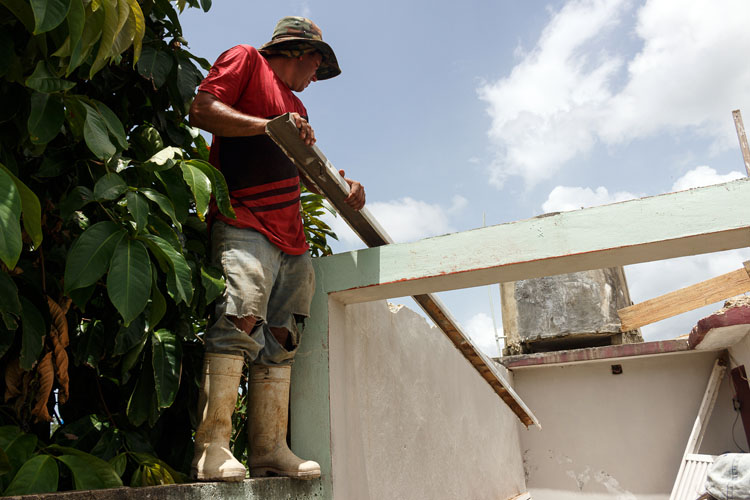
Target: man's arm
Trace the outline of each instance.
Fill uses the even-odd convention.
[[[199,91],[190,108],[189,119],[191,125],[202,129],[219,136],[228,137],[255,136],[265,134],[265,129],[268,119],[248,115],[241,112],[224,103],[211,93]],[[300,132],[300,137],[309,147],[315,143],[314,131],[306,120],[296,113],[291,113]]]

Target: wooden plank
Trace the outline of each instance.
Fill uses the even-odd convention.
[[[368,247],[375,247],[387,244],[394,243],[392,239],[371,214],[366,207],[359,211],[354,210],[343,201],[349,193],[349,186],[317,146],[308,146],[299,139],[298,131],[293,120],[288,113],[268,122],[266,132],[295,164],[303,177],[314,185],[321,193],[325,195],[336,209],[343,219]]]
[[[299,138],[298,131],[293,121],[287,113],[267,123],[267,133],[295,164],[303,176],[325,195],[341,216],[368,247],[379,247],[394,242],[391,238],[370,214],[366,208],[356,211],[350,208],[344,201],[349,192],[349,187],[330,162],[316,146],[307,146]],[[469,337],[461,329],[437,297],[430,294],[420,294],[412,297],[445,334],[462,354],[514,413],[524,425],[542,427],[536,417],[500,373],[494,363],[476,348]]]
[[[748,142],[743,123],[740,110],[734,110],[732,113],[736,129],[747,174],[750,176],[750,147],[748,146]]]
[[[685,495],[686,483],[694,479],[695,474],[688,474],[689,468],[693,464],[695,456],[699,451],[719,390],[726,368],[726,362],[720,358],[716,360],[712,371],[692,429],[685,450],[671,495],[669,500],[681,500],[689,498]]]
[[[622,323],[621,330],[628,331],[661,320],[750,291],[750,272],[745,267],[660,296],[619,310],[618,314]]]

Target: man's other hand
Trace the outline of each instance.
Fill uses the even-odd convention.
[[[346,178],[344,170],[339,170],[340,174],[349,185],[350,189],[350,193],[344,201],[352,208],[357,211],[364,207],[366,198],[365,194],[365,190],[361,183],[357,181]]]

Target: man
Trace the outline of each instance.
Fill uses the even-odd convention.
[[[212,253],[215,264],[222,266],[228,287],[216,307],[216,320],[206,333],[206,353],[199,404],[200,423],[196,432],[192,474],[199,480],[239,481],[245,478],[245,469],[229,450],[232,417],[245,356],[252,364],[248,408],[249,467],[252,476],[281,475],[306,479],[320,477],[320,466],[314,461],[300,459],[289,450],[286,443],[290,371],[314,289],[314,276],[299,210],[300,178],[295,166],[264,132],[270,118],[289,112],[296,122],[302,140],[309,145],[315,144],[315,133],[309,124],[305,107],[293,92],[302,92],[311,82],[331,78],[341,73],[334,52],[322,39],[321,30],[307,18],[285,17],[277,23],[271,41],[257,49],[244,44],[223,52],[201,84],[190,111],[190,123],[214,134],[210,162],[224,173],[237,219],[228,219],[212,208]],[[345,201],[357,211],[365,205],[365,192],[359,182],[346,179],[352,191]]]

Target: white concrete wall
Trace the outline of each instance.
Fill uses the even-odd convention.
[[[534,500],[602,499],[643,500],[668,499],[717,353],[692,351],[687,353],[616,360],[595,361],[578,364],[518,369],[514,371],[515,390],[533,410],[543,426],[542,431],[522,431],[521,438],[528,487]],[[732,409],[730,383],[725,376],[700,453],[716,454],[738,450],[732,442],[731,430],[735,414]],[[611,373],[611,364],[621,364],[624,372],[618,376]],[[736,434],[743,438],[740,422]]]
[[[517,418],[444,335],[407,307],[392,313],[385,301],[346,306],[332,300],[329,309],[329,328],[333,481],[334,500],[429,499],[505,500],[525,491]]]
[[[744,338],[732,346],[728,349],[730,356],[730,369],[740,365],[744,365],[747,373],[750,373],[750,335],[746,335]]]

